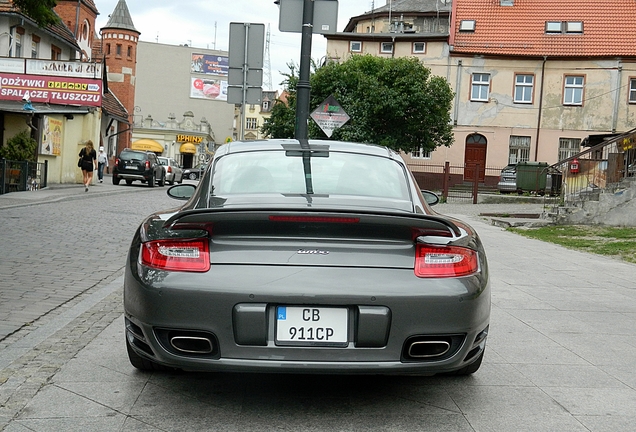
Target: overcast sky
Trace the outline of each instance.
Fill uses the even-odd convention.
[[[193,47],[228,50],[229,30],[229,22],[244,22],[265,24],[266,33],[268,24],[270,29],[270,57],[272,81],[274,89],[281,89],[280,82],[284,79],[280,72],[289,72],[287,64],[293,61],[297,66],[300,62],[301,35],[297,33],[279,32],[279,8],[272,0],[128,0],[126,2],[136,29],[141,32],[140,39],[144,41],[175,45],[186,44]],[[373,0],[338,0],[338,22],[337,31],[342,31],[351,17],[363,14],[372,9]],[[97,18],[97,30],[107,23],[109,14],[113,12],[118,0],[94,0],[100,14]],[[321,35],[314,34],[312,38],[312,59],[319,60],[326,55],[326,39]],[[386,0],[375,0],[375,8],[386,5]]]

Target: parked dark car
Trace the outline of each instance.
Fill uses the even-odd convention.
[[[420,374],[472,374],[478,370],[483,359],[488,331],[491,305],[487,259],[478,234],[464,222],[434,212],[426,202],[436,203],[436,196],[428,191],[424,197],[400,155],[384,147],[333,141],[268,140],[225,144],[219,149],[198,184],[173,185],[167,192],[171,197],[185,201],[181,208],[153,214],[143,221],[133,237],[127,260],[124,284],[126,345],[131,365],[142,370],[178,369],[200,371],[247,371],[305,373]]]
[[[183,174],[184,178],[187,178],[191,180],[198,180],[201,176],[207,167],[207,163],[203,163],[205,164],[198,164],[191,168],[185,168]]]
[[[112,176],[113,185],[118,185],[122,179],[129,185],[136,181],[140,181],[143,183],[147,183],[149,187],[154,187],[156,182],[160,186],[165,186],[165,172],[155,153],[143,151],[131,150],[126,149],[122,151],[115,161]]]

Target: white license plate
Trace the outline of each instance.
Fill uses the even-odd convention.
[[[319,307],[308,306],[304,307],[290,306],[277,306],[276,313],[276,342],[297,345],[346,345],[348,340],[348,308]]]

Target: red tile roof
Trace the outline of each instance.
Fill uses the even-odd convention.
[[[636,56],[636,0],[513,0],[514,6],[502,6],[499,0],[453,0],[452,27],[450,42],[454,53],[464,53],[492,55],[531,56],[583,57]],[[545,21],[576,21],[583,22],[583,34],[545,34]],[[475,32],[459,32],[459,25],[462,20],[476,20]]]

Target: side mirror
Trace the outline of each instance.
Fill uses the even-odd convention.
[[[167,191],[168,196],[174,199],[181,200],[187,200],[191,198],[194,193],[196,186],[191,184],[181,184],[170,187]]]
[[[426,190],[421,190],[421,192],[426,202],[429,206],[433,206],[437,204],[440,200],[438,195],[430,191]]]

